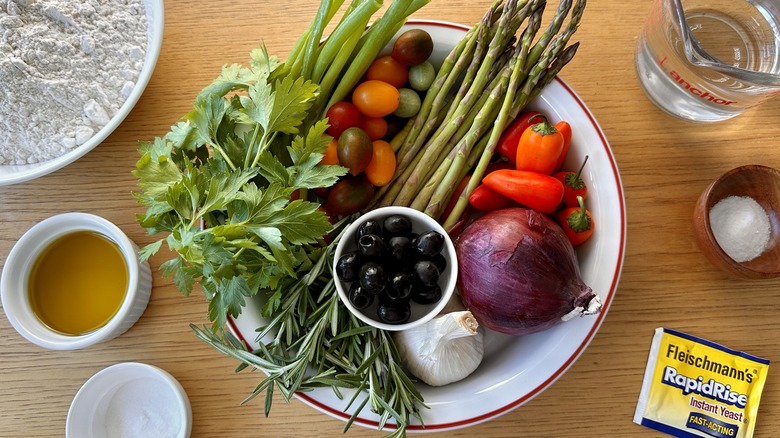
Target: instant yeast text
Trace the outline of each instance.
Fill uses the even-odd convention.
[[[752,437],[759,404],[769,365],[769,361],[690,335],[669,329],[657,328],[653,338],[642,387],[633,422],[676,436],[689,437],[744,438]]]

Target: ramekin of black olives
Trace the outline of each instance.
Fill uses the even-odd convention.
[[[404,330],[427,322],[441,311],[453,294],[457,277],[457,267],[454,245],[442,227],[428,215],[413,209],[404,207],[384,207],[369,212],[359,217],[345,232],[338,244],[334,256],[333,274],[337,290],[342,301],[349,310],[364,322],[378,328],[394,331]]]

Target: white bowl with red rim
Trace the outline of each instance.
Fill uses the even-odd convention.
[[[581,176],[589,187],[587,206],[596,221],[596,230],[592,238],[577,249],[582,278],[601,298],[603,305],[600,314],[571,320],[542,332],[522,337],[515,337],[487,331],[485,337],[485,355],[479,368],[464,380],[441,387],[431,387],[421,383],[416,384],[429,408],[420,410],[425,425],[415,420],[406,429],[411,432],[438,432],[463,428],[491,420],[525,404],[548,388],[570,368],[585,350],[604,320],[616,293],[623,265],[626,241],[626,207],[619,170],[608,142],[594,116],[576,92],[561,77],[556,77],[526,109],[541,111],[554,123],[563,120],[569,122],[573,130],[572,146],[564,164],[566,170],[577,170],[586,155],[590,158]],[[435,42],[431,61],[440,64],[467,30],[467,26],[441,21],[412,19],[400,30],[399,34],[411,28],[420,28],[429,32]],[[302,401],[326,414],[348,422],[355,407],[347,408],[352,394],[345,390],[341,399],[327,387],[295,395]],[[229,320],[229,329],[251,348],[256,347],[255,330],[264,323],[258,316],[261,303],[253,301],[247,303],[246,310],[237,318]],[[354,418],[354,424],[376,429],[380,423],[379,417],[366,408]],[[391,424],[386,424],[385,429],[393,428]]]

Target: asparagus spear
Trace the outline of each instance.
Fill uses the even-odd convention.
[[[540,92],[542,87],[551,81],[564,65],[570,61],[576,51],[577,45],[572,45],[573,49],[568,49],[564,47],[578,26],[587,0],[579,0],[572,10],[572,15],[565,31],[552,40],[552,43],[544,48],[538,60],[531,69],[523,86],[516,95],[512,97],[512,104],[507,106],[506,115],[517,113],[534,97]],[[461,193],[455,206],[443,225],[447,229],[457,223],[468,201],[468,197],[481,179],[494,152],[496,143],[500,135],[498,120],[490,137],[495,137],[496,142],[489,141],[474,170],[473,175],[465,190]],[[559,7],[554,20],[563,20],[556,15],[569,12],[567,7]],[[557,32],[560,27],[549,26],[545,32],[545,35],[553,29]],[[533,50],[528,57],[529,61],[533,55]],[[506,98],[505,103],[510,100]]]

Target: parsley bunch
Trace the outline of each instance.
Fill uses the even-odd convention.
[[[266,416],[276,389],[288,401],[294,393],[329,386],[340,398],[345,387],[352,393],[347,409],[353,412],[345,431],[365,407],[380,415],[379,428],[392,418],[397,425],[391,436],[404,436],[411,417],[421,418],[422,396],[402,368],[391,335],[359,321],[340,303],[330,270],[336,245],[351,217],[332,226],[318,203],[307,200],[307,190],[332,186],[346,171],[345,167],[318,165],[331,138],[326,135],[327,121],[322,120],[330,103],[344,98],[409,16],[429,0],[395,0],[378,20],[369,25],[372,14],[383,6],[380,0],[352,0],[329,38],[320,45],[324,29],[342,5],[344,0],[322,0],[318,14],[297,42],[284,64],[261,48],[251,51],[249,66],[229,65],[196,97],[193,110],[163,136],[139,145],[140,157],[134,171],[140,190],[133,195],[147,211],[136,219],[151,234],[168,234],[141,249],[141,258],[148,259],[166,245],[176,256],[159,267],[186,296],[198,286],[207,297],[210,326],[192,326],[196,336],[217,350],[241,362],[238,371],[247,368],[261,369],[266,375],[246,400],[264,393]],[[223,328],[228,316],[238,317],[248,298],[264,301],[262,312],[268,323],[258,329],[259,349],[251,351]],[[335,236],[328,244],[325,235]]]
[[[333,228],[317,203],[293,198],[293,192],[333,185],[347,170],[339,166],[318,166],[331,137],[324,135],[328,124],[323,119],[307,127],[303,122],[317,95],[317,84],[289,76],[274,78],[279,62],[262,50],[254,50],[249,68],[234,65],[223,68],[222,74],[199,94],[192,110],[164,136],[140,144],[141,156],[133,173],[141,190],[134,194],[138,202],[147,208],[146,214],[138,216],[138,222],[152,234],[167,232],[168,236],[142,248],[141,257],[146,259],[157,252],[164,242],[177,256],[161,265],[161,270],[172,277],[177,287],[187,296],[198,283],[209,301],[208,314],[215,330],[222,327],[228,315],[238,316],[247,298],[262,290],[279,288],[280,282],[295,279],[312,265],[312,257],[319,253],[323,237]]]

